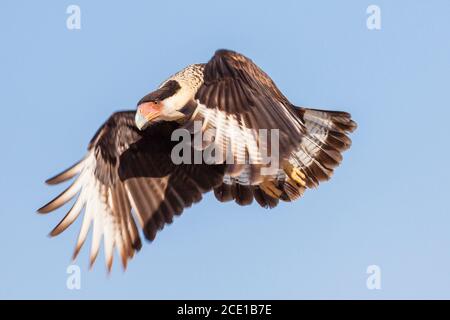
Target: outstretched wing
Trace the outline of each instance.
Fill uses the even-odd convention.
[[[227,173],[234,177],[239,175],[245,166],[241,165],[250,162],[256,164],[251,167],[250,178],[253,185],[261,181],[260,167],[273,152],[277,152],[280,160],[287,159],[290,153],[305,134],[306,129],[300,118],[297,117],[291,105],[268,76],[248,58],[235,52],[226,50],[218,50],[214,56],[204,67],[204,80],[195,97],[197,106],[189,123],[196,121],[202,121],[202,129],[204,133],[209,129],[213,129],[215,148],[225,155],[229,155],[231,150],[233,157],[233,164],[227,167]],[[276,130],[276,134],[279,138],[279,150],[271,150],[271,130]],[[265,133],[259,129],[266,129]]]
[[[212,138],[215,147],[228,156],[230,149],[233,156],[231,164],[227,162],[227,168],[224,183],[215,189],[215,196],[221,201],[235,200],[239,204],[250,204],[254,197],[262,207],[275,207],[279,200],[292,201],[302,196],[306,188],[316,187],[321,181],[329,179],[334,169],[341,161],[342,157],[341,153],[349,147],[351,142],[347,135],[356,128],[356,124],[348,113],[343,112],[298,108],[292,105],[276,86],[269,76],[249,59],[239,53],[220,49],[204,67],[204,80],[195,97],[197,106],[189,122],[198,120],[202,122],[201,131],[205,132],[211,128],[215,129]],[[264,165],[259,165],[258,160],[264,161],[265,155],[278,157],[279,169],[263,175],[261,170]],[[278,138],[278,149],[273,151],[271,132],[276,130]],[[248,164],[247,159],[257,159],[257,164]],[[268,129],[265,134],[259,129]]]
[[[74,253],[75,258],[86,239],[91,225],[93,225],[90,259],[91,266],[95,261],[103,237],[105,257],[108,269],[112,266],[114,248],[117,248],[125,268],[128,261],[141,246],[139,232],[132,214],[132,208],[147,239],[153,240],[157,232],[163,228],[166,223],[171,223],[174,216],[182,213],[183,209],[201,200],[203,193],[220,184],[223,179],[223,166],[191,165],[174,165],[170,158],[172,148],[170,136],[177,124],[165,123],[156,124],[143,132],[134,127],[134,111],[114,113],[98,131],[90,143],[86,157],[78,163],[60,174],[48,180],[47,184],[58,184],[78,175],[72,184],[62,193],[39,210],[40,213],[47,213],[57,209],[76,197],[75,203],[58,225],[49,234],[55,236],[61,233],[75,221],[84,209],[84,217]]]

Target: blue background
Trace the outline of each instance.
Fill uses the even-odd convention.
[[[206,298],[356,298],[363,299],[394,298],[450,298],[450,272],[449,143],[450,13],[449,1],[174,1],[131,1],[118,3],[109,1],[2,1],[0,5],[0,106],[1,110],[0,251],[0,298]],[[235,204],[219,204],[211,194],[160,233],[154,243],[145,245],[124,274],[116,258],[112,274],[107,275],[102,254],[92,271],[88,271],[88,242],[76,262],[81,268],[81,290],[67,290],[66,283],[68,267],[81,220],[54,240],[45,236],[64,214],[64,210],[45,216],[35,214],[36,209],[55,195],[63,187],[46,187],[43,181],[83,156],[89,139],[108,116],[117,110],[134,108],[137,101],[167,77],[188,64],[207,61],[218,47],[233,49],[250,57],[271,76],[290,100],[298,105],[349,111],[360,126],[352,136],[353,144],[331,181],[307,193],[303,199],[268,211],[256,206],[240,207]],[[382,30],[372,32],[366,28],[366,9],[371,3],[381,7]],[[81,7],[81,30],[68,30],[66,9],[72,3]],[[368,290],[366,268],[373,263],[381,268],[381,290]]]

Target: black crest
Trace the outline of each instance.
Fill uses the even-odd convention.
[[[139,105],[146,102],[156,102],[161,101],[165,99],[174,95],[181,87],[179,83],[177,81],[173,80],[169,80],[160,88],[155,91],[152,92],[142,98],[138,103],[138,105]]]

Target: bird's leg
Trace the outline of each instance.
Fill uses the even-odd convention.
[[[304,187],[306,187],[306,176],[300,169],[295,167],[290,163],[286,164],[283,169],[290,179],[294,181],[300,185]]]
[[[276,187],[275,182],[276,181],[271,180],[267,180],[263,182],[258,186],[265,192],[265,193],[271,197],[277,199],[281,197],[282,191]]]

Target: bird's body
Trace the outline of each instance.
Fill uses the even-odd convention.
[[[296,107],[283,95],[270,78],[249,59],[233,51],[219,50],[208,63],[190,65],[163,82],[158,89],[143,97],[138,104],[138,111],[115,113],[99,130],[90,143],[87,156],[79,163],[47,182],[54,184],[79,176],[66,191],[38,211],[42,213],[53,211],[80,193],[73,207],[51,234],[56,235],[64,230],[85,210],[82,227],[75,251],[75,256],[84,242],[92,222],[93,238],[91,252],[91,264],[95,259],[103,235],[108,268],[112,265],[113,248],[117,247],[124,265],[141,246],[139,232],[130,211],[134,211],[147,239],[153,240],[158,230],[188,207],[201,199],[203,193],[213,190],[219,202],[234,200],[241,205],[251,204],[254,198],[262,207],[275,207],[279,200],[292,201],[301,196],[306,188],[316,187],[320,181],[329,179],[334,169],[342,160],[341,152],[350,147],[351,141],[346,135],[357,127],[348,113]],[[216,157],[214,162],[174,164],[173,151],[176,144],[171,138],[175,130],[187,130],[192,138],[199,132],[211,137],[198,148],[193,143],[191,151],[205,154],[211,146],[215,155],[223,152],[228,158]],[[265,142],[261,139],[263,130],[269,131],[270,138]],[[276,154],[276,170],[265,170],[273,166]],[[195,129],[196,121],[201,125]]]

